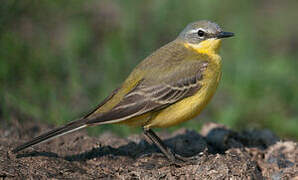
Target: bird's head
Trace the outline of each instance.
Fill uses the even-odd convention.
[[[203,48],[208,49],[214,51],[218,51],[219,47],[220,47],[221,39],[234,36],[234,33],[229,32],[225,32],[215,23],[209,21],[203,20],[202,21],[198,21],[193,23],[188,24],[186,28],[179,34],[178,39],[182,40],[186,45],[191,46],[197,49],[198,48]]]

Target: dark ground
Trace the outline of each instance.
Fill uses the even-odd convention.
[[[9,125],[1,125],[0,132],[0,178],[9,178],[18,179],[23,177],[37,179],[53,178],[100,179],[212,179],[298,179],[298,150],[296,142],[288,141],[282,141],[268,130],[258,131],[234,132],[220,125],[211,123],[205,124],[200,133],[193,131],[182,129],[171,134],[158,133],[164,139],[167,145],[171,147],[177,154],[192,158],[186,162],[180,162],[175,165],[171,165],[157,149],[156,147],[145,142],[142,136],[138,135],[133,135],[127,138],[121,138],[107,132],[99,137],[89,137],[85,131],[81,131],[55,139],[44,144],[31,148],[25,150],[16,155],[9,152],[15,146],[53,127],[42,124],[30,123],[28,122],[21,125],[17,121]]]

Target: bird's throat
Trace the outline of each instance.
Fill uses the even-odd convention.
[[[221,41],[222,40],[213,38],[214,39],[208,39],[203,41],[198,44],[192,44],[188,43],[184,45],[188,48],[192,48],[199,53],[208,54],[218,54],[221,45]]]

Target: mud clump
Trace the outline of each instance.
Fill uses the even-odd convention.
[[[17,145],[43,132],[53,128],[44,124],[26,122],[22,125],[16,122],[9,125],[4,125],[0,127],[0,178],[32,178],[36,179],[55,178],[98,179],[210,179],[298,179],[298,152],[297,143],[292,141],[282,141],[271,132],[266,130],[235,132],[221,125],[212,123],[208,123],[204,125],[200,133],[183,129],[181,129],[171,134],[165,133],[159,133],[160,136],[171,149],[181,156],[190,158],[185,162],[178,162],[174,164],[169,163],[167,160],[155,146],[146,142],[141,135],[133,135],[127,138],[122,138],[110,133],[103,134],[98,137],[90,137],[84,130],[52,140],[46,143],[25,150],[15,155],[9,151]]]

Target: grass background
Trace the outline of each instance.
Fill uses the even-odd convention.
[[[142,1],[134,0],[75,0],[71,1],[59,0],[44,0],[40,1],[30,0],[23,1],[13,0],[3,0],[0,5],[0,114],[1,124],[5,121],[9,122],[15,119],[22,121],[29,120],[41,121],[53,124],[61,125],[82,115],[96,105],[114,89],[119,86],[135,65],[155,50],[175,38],[184,27],[190,22],[202,19],[206,19],[217,22],[224,30],[234,32],[236,36],[230,39],[224,40],[221,52],[223,59],[223,77],[215,96],[200,116],[179,126],[169,129],[173,130],[182,126],[198,130],[203,122],[212,121],[224,124],[236,130],[259,128],[268,128],[283,137],[298,139],[298,28],[298,1],[284,0],[243,1],[175,0],[146,0]],[[107,125],[88,129],[92,135],[108,129],[122,135],[127,135],[132,132],[139,132],[138,128],[119,127],[120,125]]]

